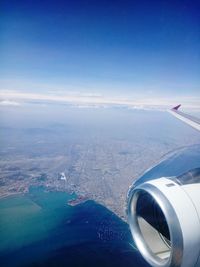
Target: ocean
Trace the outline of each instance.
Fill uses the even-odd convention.
[[[105,207],[93,201],[89,201],[73,206],[67,205],[68,201],[76,198],[75,194],[68,194],[64,192],[48,192],[43,188],[35,188],[33,186],[28,194],[11,196],[0,200],[0,267],[7,267],[40,266],[71,266],[75,267],[92,266],[107,266],[146,267],[147,265],[143,260],[136,250],[132,247],[133,243],[129,229],[127,224]]]

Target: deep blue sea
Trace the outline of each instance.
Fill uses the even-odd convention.
[[[98,204],[93,201],[89,201],[75,206],[71,206],[66,203],[77,196],[61,192],[46,192],[44,188],[32,188],[28,194],[11,196],[0,200],[0,267],[29,266],[71,266],[75,267],[82,266],[102,266],[145,267],[147,266],[136,251],[132,246],[132,239],[129,230],[128,225],[113,213],[103,206]]]

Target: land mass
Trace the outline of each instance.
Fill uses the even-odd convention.
[[[0,152],[0,167],[1,171],[0,178],[0,197],[18,193],[24,193],[28,192],[30,186],[45,186],[46,190],[53,191],[64,191],[70,193],[74,192],[79,196],[77,203],[89,199],[94,200],[99,203],[104,205],[125,220],[126,197],[129,186],[146,170],[159,161],[167,153],[180,147],[194,144],[200,142],[199,135],[189,128],[189,126],[184,132],[181,127],[188,127],[182,124],[176,130],[168,125],[159,118],[160,127],[160,131],[154,130],[152,126],[152,122],[147,120],[152,119],[153,114],[145,113],[147,124],[141,124],[141,118],[144,114],[136,114],[131,126],[128,119],[124,127],[120,127],[118,122],[106,124],[106,121],[99,122],[89,127],[78,125],[53,124],[49,126],[37,127],[16,128],[12,127],[2,127],[0,137],[2,141]],[[75,205],[77,201],[70,203]],[[167,132],[166,129],[173,129]],[[128,116],[133,116],[131,112]],[[172,122],[176,123],[176,119]]]

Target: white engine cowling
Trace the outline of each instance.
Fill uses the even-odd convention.
[[[127,205],[128,220],[133,238],[136,246],[146,261],[153,267],[200,267],[200,169],[196,169],[178,177],[163,177],[149,180],[133,185],[130,189],[128,195],[128,207]]]

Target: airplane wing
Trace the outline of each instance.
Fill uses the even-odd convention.
[[[179,110],[179,109],[181,105],[179,105],[174,107],[169,111],[169,112],[176,117],[189,125],[199,131],[200,131],[200,119],[199,119],[195,117],[184,113],[180,111]]]

